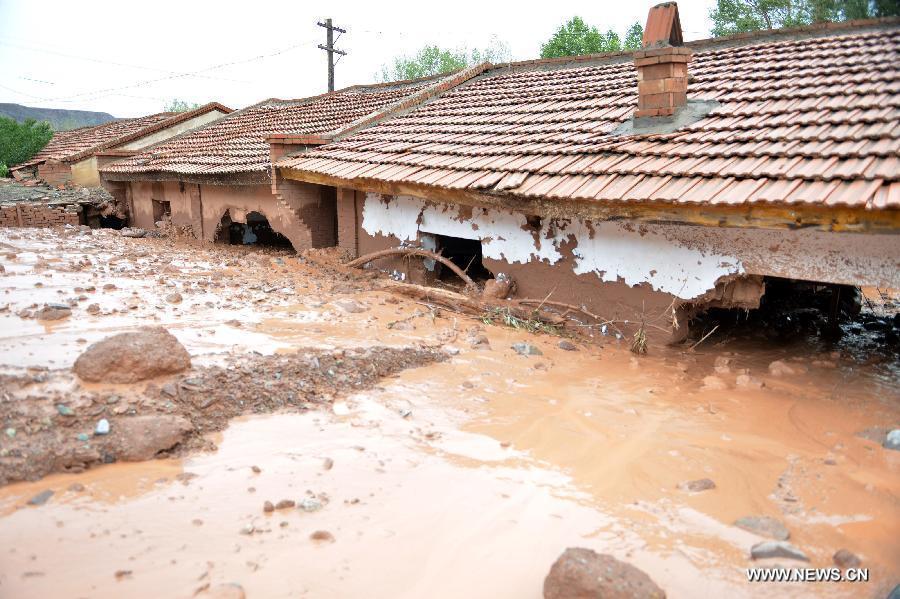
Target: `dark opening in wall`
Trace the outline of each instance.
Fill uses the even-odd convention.
[[[107,216],[103,216],[100,210],[94,205],[86,205],[83,210],[81,219],[82,223],[92,228],[107,228],[119,230],[127,226],[127,219],[117,217],[113,214]]]
[[[171,206],[169,201],[153,200],[152,201],[153,217],[154,223],[171,220]]]
[[[436,251],[462,269],[475,281],[481,281],[493,278],[493,274],[485,268],[482,262],[482,248],[480,240],[439,235],[435,235],[436,241]],[[446,281],[457,277],[449,268],[440,268],[438,279]],[[436,268],[442,266],[438,264]]]
[[[230,214],[227,210],[222,219],[216,237],[217,242],[235,245],[253,245],[289,249],[293,249],[291,242],[283,235],[274,231],[265,216],[258,212],[249,212],[246,217],[246,223],[235,222],[230,218]]]

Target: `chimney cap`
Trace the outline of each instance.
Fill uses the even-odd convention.
[[[683,46],[682,33],[678,11],[677,2],[665,2],[650,8],[646,25],[643,34],[642,43],[644,48],[668,46]]]

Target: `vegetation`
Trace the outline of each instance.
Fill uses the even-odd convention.
[[[39,122],[47,121],[55,131],[61,131],[102,124],[114,120],[113,116],[107,113],[77,110],[42,108],[30,107],[13,103],[0,103],[0,117],[10,118],[21,123],[30,118]]]
[[[641,47],[643,31],[640,23],[634,23],[626,33],[624,43],[616,32],[611,29],[604,33],[594,26],[588,26],[581,17],[575,16],[559,28],[549,40],[541,46],[541,58],[548,58],[573,56],[638,49]]]
[[[200,108],[201,104],[184,101],[177,98],[174,98],[163,107],[163,112],[186,112]]]
[[[435,45],[425,46],[412,56],[405,55],[395,58],[392,65],[383,65],[381,72],[377,76],[379,80],[385,82],[412,79],[442,74],[462,69],[485,61],[495,63],[509,62],[510,58],[508,46],[494,37],[487,48],[469,50],[464,48],[458,49],[445,49]]]
[[[802,26],[820,22],[836,22],[850,20],[900,15],[900,3],[895,0],[717,0],[716,7],[709,13],[713,23],[712,35],[716,37],[752,31]]]
[[[33,119],[27,119],[21,124],[10,118],[0,117],[0,172],[5,177],[8,171],[7,167],[27,161],[38,152],[49,142],[53,135],[53,131],[48,122],[38,122]]]

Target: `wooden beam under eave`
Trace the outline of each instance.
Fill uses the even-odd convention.
[[[467,189],[455,189],[369,179],[344,179],[314,172],[280,167],[280,174],[285,178],[316,184],[390,195],[408,195],[438,202],[504,209],[547,218],[580,218],[592,220],[629,220],[637,222],[679,224],[724,227],[775,229],[793,229],[808,228],[825,231],[872,233],[900,233],[900,210],[867,210],[863,208],[806,206],[740,205],[697,205],[662,203],[648,203],[616,204],[602,201],[529,198],[477,192]]]

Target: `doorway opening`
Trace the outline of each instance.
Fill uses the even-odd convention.
[[[221,220],[216,237],[217,242],[235,245],[246,245],[259,246],[283,249],[294,249],[288,238],[273,229],[264,215],[255,211],[247,214],[245,223],[233,221],[230,216],[230,212],[226,211]]]

